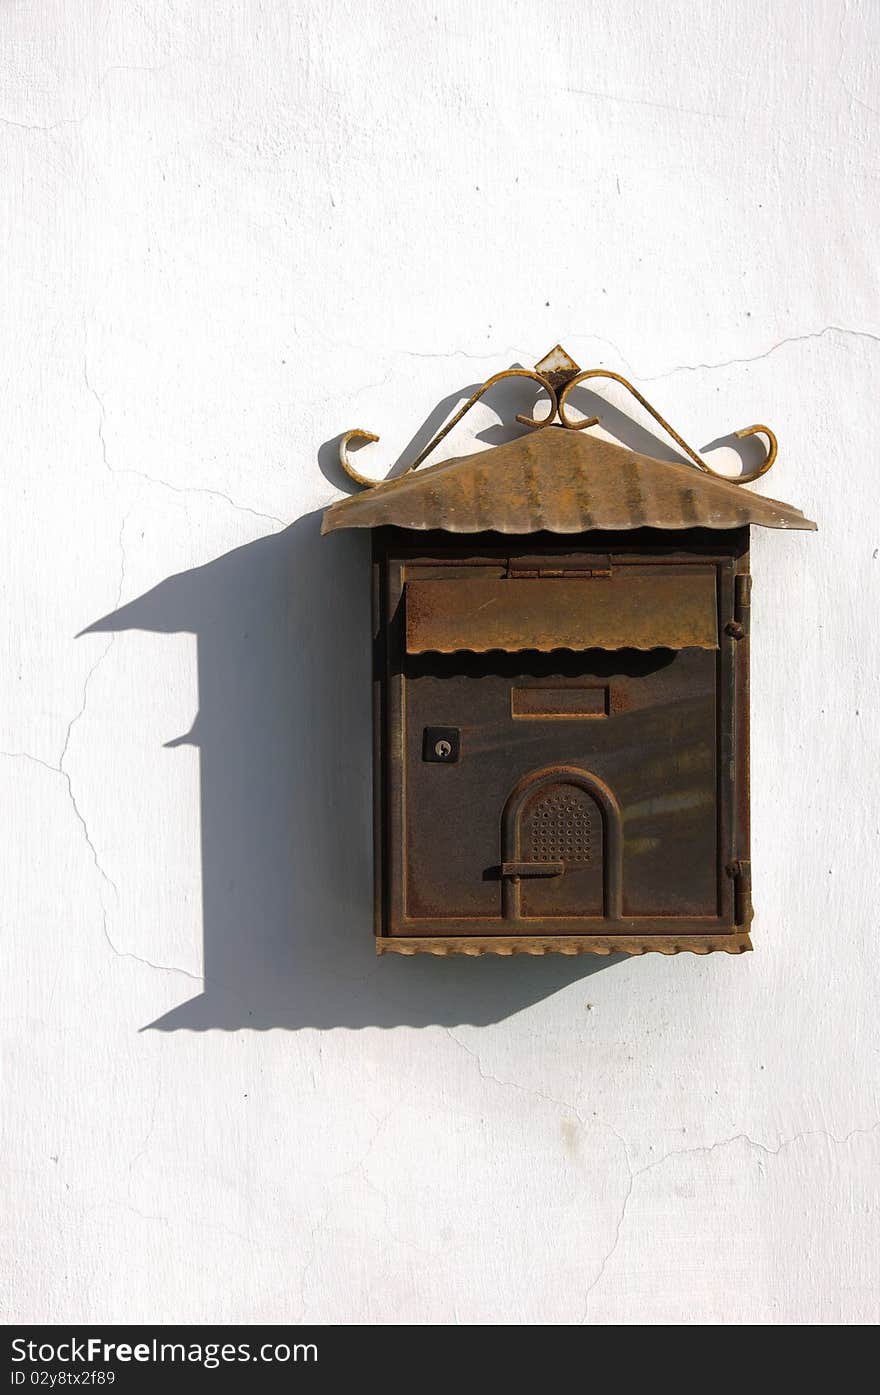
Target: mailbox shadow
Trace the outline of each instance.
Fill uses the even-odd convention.
[[[200,755],[205,991],[148,1025],[154,1030],[457,1025],[494,1023],[623,958],[451,958],[375,956],[372,938],[372,851],[369,566],[369,537],[356,530],[320,537],[320,513],[315,511],[278,533],[245,545],[199,568],[169,577],[151,590],[89,626],[85,633],[185,632],[197,635],[199,709],[191,730],[157,749],[157,759],[174,759],[174,747],[196,745]]]

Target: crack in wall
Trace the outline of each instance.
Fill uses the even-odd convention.
[[[389,1219],[390,1201],[388,1196],[367,1174],[366,1165],[388,1121],[400,1105],[394,1104],[379,1121],[376,1129],[365,1150],[361,1156],[352,1166],[333,1176],[330,1180],[336,1182],[358,1174],[364,1183],[383,1203],[383,1225],[390,1238],[397,1243],[423,1254],[430,1254],[434,1252],[405,1239],[392,1230]],[[335,1203],[331,1203],[325,1214],[325,1219],[329,1216]]]
[[[117,946],[109,931],[109,913],[104,891],[108,887],[118,896],[118,886],[103,865],[76,795],[66,761],[74,729],[85,714],[92,679],[107,657],[117,638],[114,632],[86,675],[79,709],[69,721],[59,761],[54,765],[27,752],[4,752],[0,754],[32,760],[59,775],[65,781],[72,807],[103,885],[99,891],[104,939],[116,957],[132,960],[155,971],[180,975],[203,986],[214,981],[175,965],[163,964]],[[111,475],[126,475],[141,478],[178,494],[204,494],[221,499],[236,510],[286,526],[283,520],[239,504],[221,491],[199,488],[182,488],[140,471],[112,465],[109,457],[105,431],[106,409],[102,398],[89,378],[87,357],[83,356],[83,382],[99,409],[97,430],[103,464]],[[123,516],[119,531],[120,577],[112,610],[117,610],[121,603],[125,580],[126,559],[124,533],[131,510]],[[224,984],[216,983],[218,987],[234,992]]]
[[[799,1141],[821,1136],[836,1146],[845,1146],[854,1136],[867,1136],[880,1129],[880,1121],[865,1127],[854,1127],[840,1138],[824,1129],[803,1130],[792,1136],[781,1140],[775,1148],[754,1139],[746,1133],[741,1133],[704,1145],[672,1150],[636,1169],[632,1168],[629,1144],[614,1127],[600,1120],[587,1121],[576,1107],[569,1102],[550,1095],[543,1091],[504,1079],[484,1070],[480,1054],[468,1046],[448,1027],[444,1027],[445,1034],[475,1061],[481,1079],[549,1102],[573,1114],[585,1128],[591,1123],[612,1133],[622,1146],[628,1174],[627,1183],[616,1222],[612,1243],[602,1258],[595,1276],[585,1291],[582,1324],[587,1324],[590,1297],[604,1276],[608,1265],[619,1245],[624,1224],[637,1179],[667,1163],[671,1158],[702,1154],[709,1155],[718,1150],[740,1142],[768,1156],[775,1157]]]
[[[83,376],[86,388],[97,404],[99,414],[98,431],[103,463],[110,474],[138,478],[179,495],[201,495],[221,500],[238,512],[278,524],[282,528],[288,526],[286,521],[275,515],[269,514],[240,503],[221,490],[199,486],[178,486],[167,480],[130,467],[114,466],[109,459],[105,433],[106,419],[106,409],[103,399],[94,386],[89,376],[87,358],[83,359]]]
[[[425,1246],[403,1236],[392,1228],[390,1220],[391,1197],[367,1174],[366,1165],[388,1121],[399,1107],[399,1102],[392,1106],[379,1121],[376,1129],[366,1148],[358,1160],[348,1168],[328,1179],[335,1183],[357,1175],[363,1183],[382,1202],[382,1227],[391,1241],[421,1256],[431,1259],[437,1256],[436,1248]],[[334,1212],[338,1203],[335,1199],[327,1205],[313,1233],[314,1248],[301,1276],[301,1322],[306,1309],[305,1294],[305,1284],[317,1251],[317,1241]],[[450,1254],[466,1247],[462,1245],[446,1246],[445,1252]]]
[[[68,722],[59,758],[55,764],[25,752],[2,752],[7,756],[29,759],[61,777],[65,784],[75,817],[80,826],[96,869],[104,884],[112,888],[118,896],[118,887],[101,862],[87,822],[78,802],[70,773],[65,764],[67,758],[74,729],[84,716],[87,704],[89,688],[95,674],[107,657],[117,637],[112,634],[104,648],[89,669],[84,679],[79,707]],[[125,560],[124,533],[129,514],[125,514],[122,520],[119,533],[120,563],[120,576],[112,609],[117,610],[121,602],[125,578]],[[106,936],[106,906],[101,895]]]
[[[647,376],[639,373],[615,342],[602,336],[590,335],[584,336],[595,342],[606,345],[614,351],[619,362],[639,384],[660,381],[679,373],[704,371],[709,372],[739,365],[745,365],[766,359],[784,347],[803,342],[822,339],[831,334],[880,342],[880,333],[835,323],[830,323],[820,328],[784,337],[754,355],[732,357],[722,361],[675,365],[658,374]],[[389,350],[393,361],[388,371],[380,381],[355,390],[359,394],[385,385],[393,375],[395,362],[401,359],[438,360],[462,359],[479,363],[512,359],[529,363],[532,355],[508,346],[507,349],[478,354],[459,348],[434,352],[398,348]],[[333,349],[345,348],[364,353],[370,352],[371,346],[342,341],[332,341],[322,336]],[[579,337],[573,330],[571,338]],[[326,398],[319,401],[333,400]]]
[[[596,1275],[585,1292],[583,1307],[583,1312],[580,1325],[587,1325],[589,1304],[591,1295],[604,1276],[606,1268],[619,1245],[621,1233],[626,1216],[628,1206],[633,1193],[636,1175],[630,1169],[627,1187],[616,1224],[611,1246],[602,1258]]]
[[[60,777],[65,784],[71,806],[101,881],[98,892],[101,908],[103,936],[116,957],[133,960],[153,970],[178,974],[201,984],[206,982],[203,976],[173,965],[162,964],[130,951],[119,949],[109,931],[109,911],[104,891],[109,887],[118,898],[119,889],[100,858],[87,821],[76,795],[71,774],[66,764],[73,732],[85,714],[90,686],[95,675],[108,656],[118,636],[113,634],[87,673],[83,684],[80,705],[68,723],[59,759],[53,763],[26,751],[0,751],[7,758],[28,760]],[[123,516],[119,531],[120,575],[112,610],[118,609],[121,603],[125,580],[126,561],[124,539],[125,526],[130,515],[130,511]],[[103,437],[99,437],[106,455]]]
[[[319,1252],[319,1240],[328,1219],[333,1209],[334,1202],[330,1202],[324,1209],[312,1228],[309,1239],[310,1249],[300,1274],[300,1308],[298,1318],[300,1325],[304,1322],[307,1309],[306,1291],[306,1285]]]
[[[446,361],[458,359],[481,364],[512,360],[521,362],[528,368],[534,360],[534,350],[525,351],[515,346],[496,349],[491,348],[479,353],[461,347],[430,351],[389,346],[379,349],[375,343],[366,343],[330,337],[320,326],[300,316],[295,326],[295,335],[299,340],[307,333],[310,344],[319,341],[332,351],[346,350],[375,359],[378,353],[391,360],[389,370],[379,384],[367,385],[373,387],[384,385],[393,374],[397,361],[404,359],[414,359],[428,361]],[[632,368],[619,346],[608,338],[593,333],[583,334],[572,326],[569,337],[587,340],[610,347],[630,373]],[[338,392],[334,397],[317,399],[318,404],[339,397]],[[356,389],[358,394],[369,389],[365,387]],[[309,406],[317,404],[313,400]]]
[[[111,887],[118,896],[118,887],[109,875],[100,860],[86,822],[73,793],[68,772],[30,752],[20,751],[0,750],[0,757],[30,761],[65,781],[71,806],[82,831],[96,869],[104,884]],[[109,947],[117,957],[132,960],[156,971],[179,974],[202,985],[210,981],[204,977],[174,965],[161,964],[129,951],[120,950],[109,933],[108,924],[109,913],[103,894],[99,889],[99,899],[101,904],[103,935]],[[227,985],[218,984],[221,988]]]
[[[768,348],[753,355],[732,358],[712,363],[679,364],[654,375],[647,376],[639,374],[617,345],[609,339],[594,335],[589,338],[612,349],[617,356],[617,364],[639,384],[659,382],[680,373],[711,372],[734,366],[756,363],[771,356],[781,349],[795,344],[823,339],[832,334],[880,343],[880,333],[836,324],[830,324],[819,329],[789,336],[773,343]],[[532,355],[509,348],[503,351],[476,354],[460,349],[432,353],[405,349],[392,350],[392,362],[384,376],[379,380],[354,390],[357,396],[382,388],[393,378],[397,362],[402,359],[435,360],[461,359],[479,363],[514,360],[529,363]],[[367,353],[367,346],[346,343],[342,344],[326,340],[334,349],[343,347]],[[337,400],[340,394],[335,393],[310,404],[314,406]],[[389,468],[393,469],[400,463],[399,459]]]
[[[581,1324],[586,1323],[590,1295],[603,1276],[607,1265],[618,1245],[623,1224],[638,1172],[634,1172],[631,1163],[629,1146],[621,1134],[612,1126],[598,1119],[587,1121],[577,1107],[568,1102],[531,1087],[522,1086],[516,1082],[505,1080],[491,1073],[484,1071],[479,1054],[460,1040],[449,1027],[443,1029],[454,1043],[475,1060],[481,1078],[506,1088],[515,1090],[549,1102],[573,1114],[585,1129],[591,1124],[609,1132],[617,1139],[623,1150],[628,1176],[627,1187],[617,1221],[612,1244],[602,1259],[597,1273],[585,1294]]]
[[[837,80],[850,102],[858,104],[874,116],[880,116],[880,111],[854,94],[850,89],[843,77],[842,73],[845,43],[844,38],[844,30],[848,17],[848,4],[845,0],[838,25],[837,36],[838,49],[834,66]]]
[[[133,1180],[132,1175],[134,1168],[145,1154],[154,1133],[157,1123],[159,1105],[161,1101],[163,1090],[162,1076],[160,1071],[147,1130],[138,1149],[129,1162],[127,1170],[128,1178],[128,1189],[130,1194]]]
[[[865,339],[875,342],[880,342],[880,334],[869,331],[834,324],[830,324],[817,331],[810,331],[781,339],[760,353],[745,357],[737,357],[714,363],[704,363],[679,365],[654,376],[636,378],[641,383],[656,382],[682,372],[714,371],[732,366],[749,364],[768,358],[782,348],[793,344],[822,339],[831,334]]]
[[[442,1029],[456,1045],[473,1058],[477,1065],[479,1074],[482,1079],[536,1098],[540,1098],[574,1115],[582,1126],[587,1127],[588,1122],[577,1108],[569,1102],[530,1087],[521,1085],[517,1082],[506,1080],[484,1070],[479,1054],[457,1037],[451,1028],[444,1026]]]
[[[397,1108],[395,1103],[377,1122],[377,1126],[364,1151],[354,1164],[338,1173],[333,1174],[328,1180],[332,1185],[358,1175],[366,1187],[379,1198],[383,1206],[383,1218],[382,1223],[387,1234],[394,1242],[414,1249],[423,1254],[432,1253],[404,1239],[391,1230],[389,1219],[390,1203],[388,1195],[373,1182],[366,1172],[366,1163],[388,1121]],[[336,1197],[329,1199],[311,1230],[310,1239],[310,1251],[300,1274],[300,1311],[298,1320],[302,1323],[307,1310],[306,1285],[319,1251],[319,1242],[325,1228],[335,1211],[338,1202]]]
[[[0,115],[0,125],[28,132],[51,133],[68,126],[73,127],[81,126],[91,114],[98,97],[101,93],[109,77],[116,72],[147,73],[155,74],[163,71],[163,67],[155,67],[139,65],[111,65],[99,78],[87,100],[83,115],[63,118],[50,123],[28,123]]]
[[[175,1225],[179,1228],[187,1225],[199,1232],[215,1232],[235,1239],[259,1253],[270,1255],[282,1255],[289,1259],[289,1249],[285,1246],[269,1243],[249,1234],[238,1231],[218,1221],[210,1221],[186,1217],[182,1218],[142,1211],[130,1203],[113,1198],[106,1198],[83,1208],[82,1215],[89,1215],[100,1211],[116,1209],[128,1212],[140,1219],[169,1226]]]
[[[602,1278],[609,1262],[618,1247],[625,1218],[637,1178],[667,1162],[670,1158],[700,1154],[709,1155],[720,1149],[742,1142],[768,1156],[776,1157],[785,1149],[802,1140],[813,1137],[823,1137],[835,1145],[842,1146],[856,1135],[868,1136],[880,1127],[879,1121],[867,1128],[855,1127],[840,1138],[823,1129],[806,1130],[781,1141],[775,1149],[742,1133],[704,1145],[671,1151],[631,1173],[629,1185],[623,1200],[611,1247],[603,1258],[596,1276],[586,1291],[582,1324],[586,1323],[590,1296]]]
[[[681,115],[688,115],[711,119],[724,120],[732,120],[732,114],[691,108],[644,99],[639,99],[591,89],[564,87],[559,91],[571,95],[581,95],[598,100],[631,106],[645,107]]]

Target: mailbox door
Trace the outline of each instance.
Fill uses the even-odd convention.
[[[433,554],[422,547],[380,563],[379,745],[382,752],[379,933],[404,935],[621,934],[709,933],[734,927],[733,889],[724,867],[742,846],[736,831],[734,651],[720,622],[732,600],[737,550],[682,549],[679,538],[675,549],[618,548],[598,559],[584,552],[559,554],[530,569],[499,551]],[[649,597],[665,596],[652,632]],[[565,591],[540,593],[545,581],[563,583]]]
[[[563,916],[605,917],[606,909],[605,813],[586,773],[570,768],[536,772],[524,787],[514,792],[514,806],[502,820],[502,909],[506,920]]]

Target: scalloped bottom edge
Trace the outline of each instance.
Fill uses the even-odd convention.
[[[488,954],[506,957],[514,955],[541,956],[548,954],[576,955],[589,954],[604,956],[621,953],[633,956],[654,952],[669,955],[685,952],[703,955],[715,952],[738,954],[751,951],[753,947],[748,933],[739,930],[728,935],[689,936],[566,936],[474,937],[470,936],[442,937],[376,937],[376,954],[392,953],[407,956],[426,954],[442,957],[453,955],[479,957]]]

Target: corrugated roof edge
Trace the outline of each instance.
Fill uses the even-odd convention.
[[[705,473],[684,462],[663,461],[631,451],[599,438],[552,428],[534,432],[498,447],[461,456],[388,480],[361,493],[336,501],[325,510],[322,533],[345,528],[370,528],[390,525],[418,531],[517,534],[545,531],[565,536],[592,531],[625,531],[641,527],[674,530],[702,527],[719,530],[752,525],[792,530],[815,530],[818,526],[792,505],[748,491],[730,480]]]

